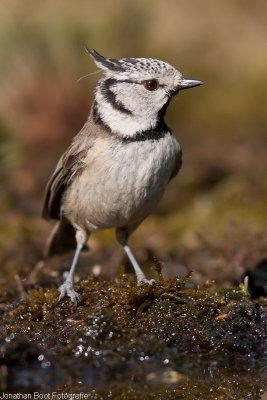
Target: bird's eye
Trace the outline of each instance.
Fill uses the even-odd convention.
[[[145,81],[145,88],[150,91],[155,91],[158,87],[158,81],[154,79],[150,80]]]

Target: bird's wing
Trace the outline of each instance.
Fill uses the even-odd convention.
[[[60,159],[47,185],[46,190],[42,213],[42,217],[46,219],[60,219],[61,215],[61,207],[62,197],[66,189],[77,175],[80,174],[87,164],[85,160],[89,153],[92,154],[91,150],[94,146],[96,136],[99,134],[90,114],[88,120],[78,134],[74,138],[72,143]]]
[[[182,165],[182,151],[180,150],[177,154],[176,158],[175,159],[174,165],[172,173],[170,177],[170,180],[175,177],[178,173]]]
[[[84,160],[88,150],[89,149],[77,150],[71,146],[62,156],[59,161],[54,172],[51,177],[47,185],[46,190],[42,213],[42,217],[46,219],[60,219],[60,214],[61,202],[63,194],[67,186],[71,183],[75,176],[81,172],[85,165]]]

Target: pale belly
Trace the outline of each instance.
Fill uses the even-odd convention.
[[[66,193],[65,199],[64,212],[73,223],[86,227],[91,232],[100,229],[126,226],[140,222],[153,210],[160,200],[168,183],[174,167],[176,158],[179,151],[179,146],[174,136],[168,135],[156,141],[133,142],[112,147],[103,147],[98,153],[93,163],[89,163],[88,167],[72,184]]]

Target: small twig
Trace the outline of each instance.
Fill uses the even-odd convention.
[[[160,283],[164,283],[165,282],[162,272],[163,266],[159,259],[157,257],[153,256],[153,264],[154,268],[158,275],[158,278]]]
[[[152,301],[151,300],[147,300],[143,302],[139,307],[136,314],[138,316],[140,316],[143,312],[146,307],[151,305],[152,303]]]
[[[36,284],[36,282],[37,276],[40,270],[43,269],[44,265],[44,261],[42,260],[35,265],[32,271],[29,275],[28,279],[28,283],[35,284]]]
[[[16,282],[18,291],[20,295],[21,299],[26,299],[27,295],[27,294],[22,283],[22,281],[19,275],[17,274],[15,274],[14,278]]]
[[[162,293],[160,297],[169,299],[174,300],[179,303],[187,303],[187,301],[186,300],[181,298],[182,297],[176,296],[177,295],[170,293],[165,293],[167,292],[163,293]]]

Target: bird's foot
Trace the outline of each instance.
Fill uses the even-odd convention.
[[[59,288],[60,295],[59,296],[58,301],[62,300],[64,297],[68,296],[71,300],[72,304],[73,302],[76,307],[80,296],[79,295],[73,288],[73,284],[71,282],[67,282],[67,281],[63,283]]]
[[[137,277],[137,284],[138,286],[147,285],[155,285],[156,283],[157,282],[153,279],[149,279],[151,280],[145,278],[144,276],[140,277]]]

